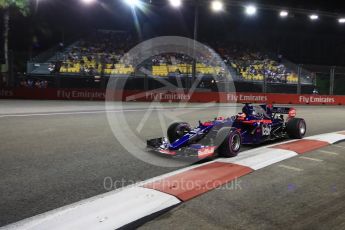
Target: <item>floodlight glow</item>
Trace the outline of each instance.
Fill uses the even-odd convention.
[[[212,1],[211,5],[211,9],[216,12],[222,11],[223,9],[223,2],[218,0],[213,0],[215,1]]]
[[[84,4],[88,4],[87,5],[95,2],[97,0],[81,0]]]
[[[338,22],[342,24],[344,24],[345,22],[345,18],[341,18],[337,20],[339,21]]]
[[[284,18],[288,16],[289,15],[288,11],[284,11],[284,10],[280,12],[280,17]]]
[[[311,20],[315,20],[319,19],[319,16],[315,14],[313,14],[309,16]]]
[[[251,16],[256,14],[257,10],[257,8],[255,6],[251,5],[248,6],[247,5],[245,10],[246,14]]]
[[[172,6],[176,8],[180,7],[182,4],[182,0],[169,0],[171,5]]]
[[[126,4],[127,4],[132,7],[136,7],[140,5],[140,1],[138,0],[124,0]]]

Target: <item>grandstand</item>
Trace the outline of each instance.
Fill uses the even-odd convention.
[[[108,78],[111,76],[120,76],[124,77],[146,75],[139,70],[138,66],[133,66],[131,60],[126,56],[126,52],[136,44],[129,33],[122,31],[110,31],[100,30],[89,37],[75,42],[63,49],[58,51],[44,61],[38,58],[34,61],[28,63],[28,77],[65,77],[84,79],[88,77],[101,77]],[[262,53],[248,47],[244,48],[236,48],[236,44],[229,44],[222,47],[213,47],[221,56],[228,66],[234,81],[250,82],[259,84],[263,82],[279,84],[286,84],[296,85],[298,82],[297,67],[290,62],[279,60],[275,60],[273,56],[268,53]],[[192,68],[193,59],[185,55],[169,53],[154,56],[142,64],[150,72],[149,76],[154,78],[161,77],[165,78],[172,77],[191,77],[193,66]],[[196,77],[212,77],[216,76],[221,79],[224,74],[224,69],[219,66],[211,65],[207,60],[201,59],[196,64]],[[313,80],[310,73],[301,75],[301,83],[307,85],[313,85]],[[41,63],[36,63],[38,59]]]
[[[249,55],[243,57],[240,59],[233,59],[230,61],[232,69],[235,69],[238,74],[245,80],[263,81],[266,75],[268,82],[289,83],[298,83],[298,77],[296,73],[290,70],[284,65],[273,60],[268,58],[264,59],[260,58],[252,57]]]

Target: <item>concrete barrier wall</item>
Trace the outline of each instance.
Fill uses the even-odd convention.
[[[335,105],[345,105],[345,96],[329,96],[311,95],[277,94],[249,93],[237,93],[215,92],[194,92],[190,94],[182,91],[161,91],[157,90],[151,91],[138,91],[134,90],[116,91],[113,92],[109,91],[92,89],[33,89],[16,88],[12,89],[0,89],[0,99],[27,99],[50,100],[93,100],[102,101],[106,100],[125,101],[151,101],[172,102],[189,101],[187,102],[204,103],[214,102],[221,103],[247,103],[245,102],[254,103],[284,104],[288,104]]]

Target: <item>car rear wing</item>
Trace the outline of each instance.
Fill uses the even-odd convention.
[[[260,105],[262,109],[266,111],[267,113],[272,114],[272,113],[275,114],[289,114],[289,112],[294,108],[286,107],[279,107],[270,105],[262,104],[264,105]]]
[[[291,109],[290,107],[272,107],[272,113],[285,114],[290,114],[288,113],[292,110]]]
[[[272,107],[272,109],[271,109],[273,114],[286,114],[290,117],[288,118],[292,118],[296,117],[296,109],[291,107]]]
[[[291,107],[280,107],[264,104],[259,106],[270,116],[278,114],[286,114],[290,118],[296,117],[296,109]]]

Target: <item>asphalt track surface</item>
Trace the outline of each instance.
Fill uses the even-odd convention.
[[[111,117],[124,117],[125,121],[121,120],[121,128],[112,130],[105,111],[105,106],[104,102],[44,101],[16,101],[0,100],[0,107],[0,189],[1,193],[0,206],[0,226],[4,225],[106,192],[110,189],[114,189],[163,174],[178,169],[174,167],[163,167],[149,164],[137,158],[127,151],[131,141],[121,142],[115,137],[132,130],[143,140],[161,136],[167,125],[176,119],[188,121],[195,126],[197,120],[207,120],[219,116],[232,115],[240,110],[241,105],[213,105],[191,104],[183,106],[176,104],[153,105],[146,103],[114,103],[109,113]],[[313,106],[297,106],[298,116],[306,119],[308,126],[308,135],[345,130],[345,107]],[[285,193],[274,189],[274,183],[284,183],[286,178],[274,171],[274,167],[259,172],[258,181],[265,181],[266,188],[259,191],[249,190],[239,194],[236,199],[247,197],[248,201],[247,208],[256,209],[262,199],[258,194],[267,197],[278,194],[281,198]],[[212,199],[212,192],[205,196],[205,200],[201,200],[191,201],[194,208],[198,207],[207,211],[208,204],[215,205],[219,202],[227,200],[234,205],[236,198],[232,201],[230,196],[219,195]],[[340,194],[344,199],[344,181],[341,185],[339,173],[344,177],[344,158],[339,158],[339,164],[334,163],[334,179],[340,189]],[[313,171],[304,181],[311,186],[318,186],[317,173]],[[159,164],[172,166],[169,159],[160,159],[155,156],[147,155],[144,160],[158,160]],[[241,209],[236,218],[247,217],[245,209]],[[255,185],[256,181],[254,174],[248,176]],[[223,206],[223,217],[227,213],[226,206]],[[281,206],[280,209],[288,209],[297,207]],[[340,206],[336,211],[344,211],[344,206]],[[219,226],[228,227],[225,223],[221,222]],[[266,217],[256,214],[258,219]],[[293,171],[290,176],[298,180],[294,177]],[[287,203],[290,196],[286,196]],[[311,163],[305,162],[306,166]],[[110,178],[113,183],[109,184]]]
[[[345,229],[345,184],[344,180],[345,172],[345,142],[319,150],[301,155],[259,170],[240,178],[232,183],[227,184],[183,204],[144,225],[139,229],[241,229],[245,230],[268,229],[305,229],[322,230],[326,229],[339,230]]]

